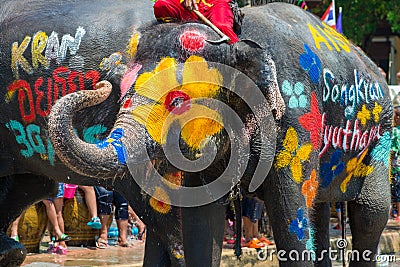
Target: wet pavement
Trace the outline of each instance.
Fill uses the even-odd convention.
[[[128,247],[111,246],[105,249],[99,249],[95,247],[68,247],[67,255],[41,253],[28,255],[22,266],[31,267],[47,267],[70,266],[116,266],[121,267],[142,266],[142,262],[144,253],[144,242],[139,242],[132,247]]]
[[[69,246],[66,255],[49,254],[45,253],[47,244],[43,243],[41,247],[41,253],[28,255],[23,264],[26,267],[48,267],[71,266],[111,266],[115,267],[142,266],[142,262],[144,253],[144,242],[135,241],[134,246],[128,248],[116,246],[111,246],[106,249],[99,249],[95,247],[77,247]],[[400,221],[390,220],[382,236],[380,245],[381,255],[391,255],[391,262],[387,261],[377,264],[379,266],[400,267]],[[276,258],[272,260],[261,261],[257,259],[257,253],[255,249],[243,248],[243,254],[242,261],[237,261],[234,255],[234,250],[225,244],[223,250],[221,267],[228,266],[230,267],[235,266],[279,266]],[[333,222],[330,233],[332,246],[334,246],[335,240],[340,237],[342,231],[332,230]],[[342,262],[333,262],[333,266],[342,266]],[[347,237],[351,238],[350,230],[347,225]],[[275,248],[272,245],[271,249]]]

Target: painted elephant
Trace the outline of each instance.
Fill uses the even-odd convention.
[[[375,253],[380,234],[386,222],[389,205],[387,170],[388,146],[391,110],[387,87],[375,66],[359,49],[308,13],[290,5],[276,4],[247,9],[240,42],[232,46],[226,44],[212,45],[205,40],[218,37],[212,30],[201,24],[167,24],[147,26],[134,30],[140,24],[151,21],[151,1],[97,1],[95,5],[88,1],[45,1],[7,1],[1,5],[1,20],[0,74],[3,96],[1,122],[1,211],[1,250],[0,265],[19,265],[23,259],[22,247],[4,236],[5,228],[30,203],[45,198],[55,190],[55,180],[81,184],[102,184],[123,193],[149,227],[144,264],[148,266],[190,266],[216,266],[220,262],[226,194],[225,190],[215,192],[215,181],[234,196],[238,186],[252,190],[262,183],[257,192],[266,201],[278,248],[287,251],[315,250],[318,254],[328,247],[328,201],[348,200],[353,237],[353,249]],[[311,266],[311,260],[300,262],[281,262],[291,266]],[[327,267],[329,258],[316,258],[319,265]],[[351,263],[360,266],[373,265],[366,261]],[[82,91],[89,88],[96,89],[96,81],[109,80],[98,85],[99,89]],[[213,162],[203,170],[202,166],[210,157]],[[241,127],[228,127],[233,117],[233,124]],[[231,161],[234,166],[225,172]],[[179,163],[189,164],[178,169]],[[56,100],[50,117],[48,113]],[[197,186],[196,195],[191,190]]]
[[[86,142],[99,142],[111,132],[120,107],[120,101],[139,69],[137,65],[127,65],[126,58],[134,55],[138,39],[135,29],[141,25],[156,23],[153,14],[153,1],[108,1],[104,0],[96,1],[44,1],[28,0],[24,1],[2,1],[0,8],[0,84],[1,88],[0,147],[0,266],[16,266],[22,264],[27,252],[23,246],[7,237],[5,233],[11,222],[25,209],[33,203],[55,195],[57,180],[76,184],[101,185],[113,188],[111,180],[94,179],[82,176],[63,164],[55,154],[53,146],[48,136],[48,117],[51,108],[63,95],[82,90],[94,90],[98,81],[106,79],[112,82],[114,88],[121,88],[113,91],[108,99],[95,108],[84,110],[74,118],[73,131]],[[147,224],[152,225],[151,220],[157,223],[151,229],[158,229],[155,233],[150,232],[149,244],[155,247],[169,244],[170,252],[181,253],[181,235],[172,230],[178,220],[171,217],[167,222],[158,222],[144,214],[155,213],[148,203],[143,207],[141,189],[128,178],[118,183],[123,188],[129,188],[128,192],[134,192],[132,205]],[[145,262],[152,267],[159,264],[159,255],[148,251]],[[167,237],[161,242],[154,241],[153,235]],[[183,259],[177,253],[175,260],[182,265]],[[132,75],[121,80],[124,73]],[[170,227],[160,227],[169,223]]]
[[[330,266],[329,249],[329,201],[347,201],[352,235],[352,249],[367,256],[353,259],[350,266],[373,266],[380,235],[387,221],[390,202],[388,172],[388,165],[392,108],[387,85],[373,62],[357,47],[311,14],[289,4],[273,3],[265,6],[244,9],[245,17],[239,42],[232,45],[206,42],[220,38],[209,27],[198,23],[152,25],[138,29],[138,42],[136,54],[128,63],[141,69],[127,94],[122,99],[122,105],[108,140],[114,146],[101,146],[83,142],[73,133],[70,122],[76,112],[103,101],[111,90],[107,82],[102,83],[101,89],[68,95],[60,100],[53,108],[49,117],[49,131],[56,155],[75,171],[85,176],[111,178],[115,187],[126,195],[131,203],[138,197],[130,190],[138,184],[147,195],[143,199],[158,213],[153,219],[165,223],[173,212],[180,214],[186,265],[191,266],[219,266],[223,233],[224,207],[227,195],[236,196],[237,187],[241,186],[244,191],[257,189],[257,193],[265,200],[282,266]],[[161,259],[169,260],[164,247],[146,247],[146,252],[159,253]],[[126,186],[130,180],[135,186]],[[131,75],[128,71],[122,80]]]

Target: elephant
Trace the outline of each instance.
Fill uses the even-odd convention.
[[[185,263],[189,266],[218,266],[221,258],[225,205],[232,198],[240,198],[239,188],[245,193],[255,191],[265,202],[279,253],[281,266],[331,266],[329,238],[329,202],[347,201],[352,238],[352,250],[366,257],[353,257],[349,266],[374,266],[380,236],[387,222],[390,203],[388,168],[392,108],[388,88],[375,63],[368,58],[361,49],[311,14],[293,5],[282,3],[272,3],[264,6],[243,8],[245,15],[239,42],[232,44],[209,42],[220,38],[211,28],[197,22],[148,25],[138,29],[139,39],[136,53],[129,64],[139,64],[141,70],[125,96],[112,131],[118,132],[119,148],[110,146],[102,147],[83,142],[72,131],[70,122],[75,113],[102,102],[112,90],[109,82],[103,81],[98,90],[73,93],[60,99],[52,109],[49,118],[49,134],[58,157],[76,172],[89,177],[108,179],[132,201],[131,187],[122,188],[119,184],[128,177],[151,197],[146,200],[159,215],[153,218],[166,223],[168,214],[175,211],[179,216],[181,223]]]
[[[55,189],[55,181],[106,186],[123,194],[143,219],[148,228],[143,266],[219,266],[221,257],[225,206],[233,198],[240,199],[240,192],[256,191],[266,204],[278,250],[287,253],[313,252],[317,256],[329,250],[329,201],[348,201],[354,250],[376,254],[380,235],[387,221],[389,205],[388,157],[392,110],[387,86],[374,63],[357,47],[309,13],[289,4],[273,3],[257,8],[244,8],[245,15],[239,42],[232,45],[207,41],[219,38],[213,30],[201,23],[181,23],[156,24],[149,19],[151,2],[104,1],[93,4],[86,1],[45,1],[28,1],[32,6],[7,2],[2,8],[1,15],[22,14],[15,19],[2,18],[0,72],[4,98],[1,117],[2,173],[6,190],[1,207],[9,207],[11,190],[19,201],[17,206],[2,217],[2,264],[20,264],[24,257],[11,261],[22,247],[4,236],[5,228],[29,204],[51,194]],[[300,261],[289,257],[280,266],[330,266],[330,257],[317,257]],[[34,190],[30,198],[25,198],[29,182],[36,181],[44,188]],[[364,258],[350,262],[352,266],[373,266],[373,262]],[[15,27],[29,23],[32,27],[22,32]],[[48,15],[45,20],[37,19],[29,14]],[[57,32],[64,35],[60,46]]]
[[[116,188],[111,180],[89,178],[77,173],[61,162],[56,155],[48,135],[48,116],[53,105],[64,95],[81,90],[95,90],[97,82],[104,79],[111,81],[115,88],[122,88],[112,92],[110,97],[100,105],[102,110],[90,108],[81,112],[73,121],[74,132],[87,142],[97,142],[108,136],[113,126],[120,107],[120,101],[135,74],[139,70],[137,65],[128,65],[121,63],[122,56],[134,56],[138,35],[135,30],[138,26],[157,23],[153,16],[153,3],[149,1],[115,1],[101,0],[96,2],[84,0],[49,1],[26,0],[22,1],[2,1],[0,8],[0,83],[1,89],[0,144],[1,149],[0,172],[0,266],[20,266],[26,257],[26,250],[23,245],[9,238],[6,233],[10,223],[32,204],[46,198],[54,196],[57,191],[57,182],[63,182],[82,185],[99,185],[112,189]],[[154,232],[149,231],[149,246],[162,247],[169,241],[170,252],[180,253],[181,241],[180,234],[171,231],[177,220],[171,217],[169,227],[163,228],[157,222],[152,229],[161,228]],[[123,179],[119,185],[136,193],[132,205],[151,228],[153,219],[144,215],[153,210],[143,204],[141,190],[128,179]],[[146,264],[153,266],[159,265],[159,255],[149,250],[145,257]],[[171,235],[161,242],[154,241],[152,236],[166,236]],[[132,76],[127,78],[121,83],[122,76],[127,71]],[[174,258],[176,262],[183,262],[183,258],[178,255]]]

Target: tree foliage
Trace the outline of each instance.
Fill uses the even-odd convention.
[[[375,32],[379,24],[386,21],[388,22],[394,34],[400,34],[400,1],[398,0],[335,0],[336,12],[337,16],[340,5],[342,8],[342,14],[343,34],[355,43],[364,48],[370,40],[371,35]],[[321,4],[316,7],[311,9],[311,12],[321,17],[331,2],[331,0],[323,0]]]

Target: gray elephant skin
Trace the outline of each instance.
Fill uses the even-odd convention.
[[[387,86],[376,66],[362,51],[311,14],[292,5],[276,3],[261,7],[244,9],[246,14],[239,42],[233,45],[209,43],[205,40],[219,38],[210,28],[198,23],[148,25],[134,29],[138,22],[132,20],[136,9],[129,10],[127,3],[117,5],[122,11],[116,15],[104,6],[82,1],[83,7],[70,11],[68,1],[62,9],[57,2],[42,4],[37,14],[48,15],[49,19],[35,19],[24,32],[17,30],[15,20],[2,19],[1,74],[4,95],[2,119],[2,174],[7,188],[23,187],[27,179],[40,179],[25,173],[41,174],[40,183],[51,186],[52,180],[84,184],[102,184],[121,192],[143,218],[149,229],[144,260],[144,266],[218,266],[220,262],[226,197],[210,196],[217,201],[194,207],[180,207],[168,204],[170,197],[160,184],[154,188],[154,180],[169,181],[168,185],[178,192],[184,187],[194,187],[220,180],[229,184],[233,178],[239,178],[244,192],[254,189],[254,174],[258,163],[267,160],[263,174],[265,179],[257,190],[258,196],[264,199],[273,229],[277,247],[287,257],[290,252],[313,252],[315,258],[282,261],[280,266],[331,266],[329,257],[318,257],[329,250],[329,201],[348,201],[353,250],[370,252],[370,259],[376,254],[380,235],[387,221],[390,202],[388,172],[388,165],[392,109]],[[216,151],[211,165],[203,170],[178,168],[169,163],[166,155],[169,145],[178,145],[185,157],[194,160],[207,155],[206,148],[213,144]],[[240,154],[238,166],[247,158],[247,167],[240,177],[234,172],[227,178],[223,174],[234,153]],[[46,197],[39,187],[28,201],[2,218],[3,229],[33,200]],[[232,108],[244,125],[241,130],[232,132],[227,127],[230,121],[223,104]],[[250,89],[255,85],[265,100],[265,105],[252,106],[255,97]],[[362,257],[351,262],[351,266],[374,266],[374,262]],[[10,254],[15,253],[15,244],[2,240],[2,245]],[[237,139],[250,147],[248,151],[234,150]],[[19,18],[26,23],[30,10],[26,9]],[[61,14],[50,19],[50,6]],[[5,191],[6,200],[0,204],[8,207],[11,196]],[[191,120],[190,116],[198,114],[209,117]],[[226,72],[225,65],[234,68],[234,74]],[[188,122],[180,133],[179,122]],[[181,134],[178,142],[173,138],[177,132]],[[95,90],[95,82],[103,80],[111,82],[101,82]],[[138,177],[144,181],[139,188]],[[159,126],[171,126],[162,131]]]

